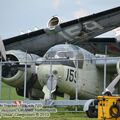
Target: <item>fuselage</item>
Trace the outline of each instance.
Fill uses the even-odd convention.
[[[62,94],[64,94],[65,93],[69,95],[71,99],[77,98],[76,97],[76,90],[79,99],[89,98],[93,98],[98,95],[100,94],[103,89],[103,81],[101,81],[103,78],[103,74],[96,68],[95,55],[77,46],[69,44],[63,44],[61,45],[57,45],[49,49],[44,56],[45,60],[38,66],[37,71],[39,83],[43,86],[48,84],[49,77],[52,75],[56,77],[57,83],[55,92],[58,96],[60,92]],[[50,83],[53,84],[55,83]]]

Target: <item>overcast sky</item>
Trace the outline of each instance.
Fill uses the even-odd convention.
[[[80,17],[99,12],[105,10],[115,7],[120,6],[120,0],[0,0],[0,37],[1,35],[3,39],[6,38],[12,37],[18,35],[22,32],[28,32],[26,31],[31,30],[33,31],[35,27],[38,27],[39,29],[48,27],[47,26],[47,23],[50,18],[55,15],[59,16],[62,22],[63,21],[72,20],[72,19]],[[107,36],[112,36],[115,34],[110,33],[108,34],[105,35]]]

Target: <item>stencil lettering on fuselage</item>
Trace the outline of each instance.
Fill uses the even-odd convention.
[[[66,81],[72,82],[76,83],[76,79],[77,73],[74,69],[68,68],[67,70],[67,74]]]

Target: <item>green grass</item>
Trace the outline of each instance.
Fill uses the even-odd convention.
[[[90,120],[90,119],[90,118],[87,117],[85,113],[72,113],[68,112],[70,113],[57,113],[51,114],[51,116],[49,120],[53,120],[51,119],[56,120]],[[91,120],[98,120],[96,119],[92,119]],[[46,118],[46,120],[47,120],[47,119]]]
[[[0,118],[0,120],[28,120],[26,119],[33,120],[98,120],[94,118],[93,119],[91,118],[87,118],[85,114],[83,113],[65,113],[61,112],[63,113],[53,113],[49,116],[51,117],[46,117],[42,118],[44,117],[40,117],[32,118],[33,117],[27,118]]]
[[[17,117],[19,118],[15,117],[13,118],[8,117],[10,118],[3,118],[5,117],[0,118],[0,120],[28,120],[26,119],[33,120],[96,120],[98,119],[93,119],[87,118],[86,114],[83,112],[78,112],[80,113],[76,112],[72,113],[74,112],[58,112],[56,113],[52,113],[51,112],[50,117],[36,117],[32,118],[34,117],[25,118],[21,118]],[[14,88],[7,85],[3,83],[2,84],[2,100],[21,100],[24,98],[22,97],[21,97],[17,95],[15,90]],[[63,109],[63,111],[74,110],[74,108],[69,108],[69,107],[67,108],[57,108],[58,111],[62,111]],[[58,97],[58,99],[64,99],[59,97]]]
[[[17,95],[15,88],[14,88],[3,83],[2,84],[2,95],[1,99],[4,100],[22,100],[24,98],[22,97]]]

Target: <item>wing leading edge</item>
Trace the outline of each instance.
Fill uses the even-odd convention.
[[[62,23],[58,25],[53,29],[52,30],[48,28],[44,29],[43,29],[29,33],[28,33],[11,38],[7,39],[6,39],[3,41],[7,50],[14,49],[19,49],[25,51],[32,52],[30,53],[35,53],[40,55],[44,54],[45,51],[52,46],[58,44],[63,43],[67,41],[70,43],[72,43],[76,44],[80,42],[86,41],[101,34],[111,30],[115,28],[120,26],[120,7],[117,7],[115,8],[101,12],[96,14],[90,15],[89,16],[73,20],[63,23]]]
[[[91,39],[90,39],[86,42],[81,42],[83,43],[80,42],[75,45],[77,45],[95,54],[105,54],[105,50],[107,46],[107,54],[110,56],[120,56],[120,43],[118,42],[117,42],[116,38],[93,38]]]

